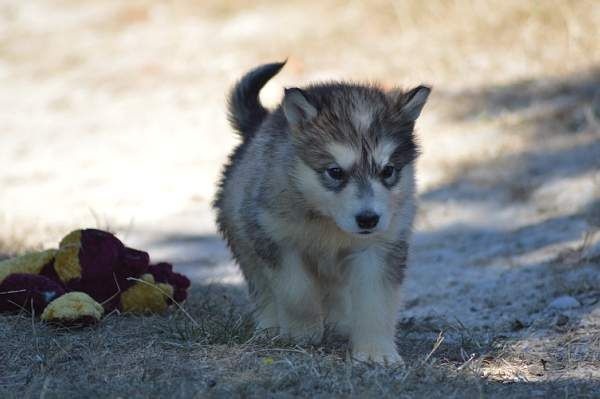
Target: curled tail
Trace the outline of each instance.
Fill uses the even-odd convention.
[[[263,86],[273,77],[278,73],[285,64],[285,62],[277,63],[264,64],[250,71],[240,79],[231,91],[228,100],[228,120],[233,127],[242,137],[245,140],[251,138],[269,112],[262,105],[259,98],[259,93]]]

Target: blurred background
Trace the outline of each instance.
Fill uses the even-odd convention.
[[[556,262],[569,265],[578,293],[598,262],[598,227],[600,223],[600,3],[593,1],[454,0],[404,1],[245,1],[60,0],[48,1],[1,0],[0,5],[0,252],[6,256],[32,248],[53,246],[71,229],[86,226],[115,230],[126,242],[149,250],[155,260],[167,259],[199,281],[241,282],[238,272],[216,232],[210,205],[219,171],[236,140],[226,122],[224,103],[228,88],[247,70],[261,63],[289,59],[287,66],[262,92],[263,102],[272,106],[278,103],[284,87],[322,79],[377,80],[387,87],[432,84],[435,90],[417,126],[423,154],[417,166],[421,203],[413,256],[415,267],[407,283],[407,312],[449,314],[474,323],[483,322],[467,310],[488,306],[480,300],[485,295],[493,306],[527,287],[542,302],[566,289],[547,278]],[[532,310],[518,302],[502,307],[497,320]],[[544,287],[532,286],[537,275]]]

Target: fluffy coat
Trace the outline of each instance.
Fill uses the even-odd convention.
[[[256,305],[257,328],[294,339],[301,343],[316,343],[321,339],[325,324],[350,338],[354,357],[360,360],[391,363],[401,361],[395,346],[395,325],[399,304],[399,291],[407,261],[408,247],[415,210],[414,162],[419,154],[413,132],[415,123],[431,90],[423,85],[409,91],[398,90],[385,91],[376,86],[339,82],[317,84],[302,88],[286,88],[282,103],[271,113],[262,106],[258,96],[261,88],[284,66],[283,62],[261,66],[247,73],[234,87],[229,98],[229,120],[242,139],[225,166],[214,205],[217,212],[217,223],[242,270]]]

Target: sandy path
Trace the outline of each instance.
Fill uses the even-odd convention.
[[[419,30],[413,26],[400,39],[384,36],[374,23],[367,25],[362,35],[343,30],[361,19],[351,8],[339,13],[335,24],[307,26],[307,19],[296,19],[294,6],[262,7],[235,15],[212,4],[202,9],[137,2],[125,7],[95,1],[84,8],[70,2],[24,3],[10,1],[0,4],[0,227],[0,241],[28,246],[51,246],[70,229],[86,225],[114,229],[132,245],[147,248],[155,260],[168,259],[197,282],[243,283],[222,241],[216,236],[210,204],[221,163],[236,141],[226,126],[223,102],[227,88],[245,69],[257,63],[293,54],[286,70],[265,89],[264,100],[275,104],[284,86],[319,78],[374,78],[389,83],[413,84],[427,79],[437,88],[418,127],[424,153],[419,163],[421,208],[414,242],[412,264],[405,288],[407,308],[402,317],[438,318],[485,330],[508,330],[517,319],[527,327],[554,316],[547,304],[560,295],[574,295],[583,306],[566,312],[582,325],[599,327],[599,254],[600,146],[600,76],[590,69],[596,52],[564,68],[558,59],[517,52],[509,68],[488,51],[479,49],[480,65],[474,60],[457,61],[447,49],[432,55],[417,40]],[[422,49],[420,58],[409,64],[396,61],[369,63],[389,51],[408,53]],[[339,40],[336,49],[356,62],[341,64],[323,43],[327,40]],[[334,6],[316,5],[315,18],[325,18]],[[432,47],[444,34],[432,30],[426,37]],[[270,46],[252,47],[252,41],[269,40]],[[356,47],[373,53],[366,57],[355,54]],[[494,74],[502,64],[502,74]]]

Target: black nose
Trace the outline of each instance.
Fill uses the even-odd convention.
[[[371,229],[375,227],[378,223],[380,216],[373,212],[369,211],[366,211],[359,214],[355,217],[357,224],[361,229]]]

